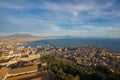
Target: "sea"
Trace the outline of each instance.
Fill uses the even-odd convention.
[[[78,46],[99,46],[99,47],[107,49],[107,50],[120,52],[120,39],[105,39],[91,38],[59,38],[61,39],[57,38],[59,39],[48,39],[35,41],[29,42],[24,46],[29,47],[30,46],[31,47],[35,47],[39,46],[46,47],[54,46],[63,47]]]

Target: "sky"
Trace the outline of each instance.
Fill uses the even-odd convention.
[[[21,33],[29,33],[38,36],[66,36],[64,35],[83,37],[88,37],[107,38],[120,38],[120,0],[0,0],[0,36],[5,36],[13,34],[18,32]]]

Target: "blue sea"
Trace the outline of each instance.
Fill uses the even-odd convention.
[[[120,39],[96,39],[92,38],[94,39],[90,38],[66,38],[68,39],[64,38],[66,39],[49,39],[36,41],[30,42],[29,41],[26,45],[26,47],[31,46],[31,47],[35,47],[39,45],[44,46],[42,47],[47,47],[51,45],[56,46],[63,47],[78,46],[98,46],[104,48],[108,50],[120,52]]]

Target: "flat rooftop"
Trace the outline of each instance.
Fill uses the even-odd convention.
[[[50,80],[50,78],[48,74],[48,72],[39,71],[39,72],[30,73],[28,74],[20,75],[12,77],[7,78],[6,80]]]
[[[28,66],[18,68],[12,69],[8,72],[11,74],[15,74],[25,72],[36,70],[37,70],[37,65],[33,64],[34,65],[26,65]]]
[[[0,70],[0,80],[5,74],[6,76],[7,71],[8,73],[8,68],[4,67],[3,66]]]

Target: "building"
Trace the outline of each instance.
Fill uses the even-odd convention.
[[[9,69],[5,67],[2,67],[0,70],[0,80],[5,80],[7,77]]]

